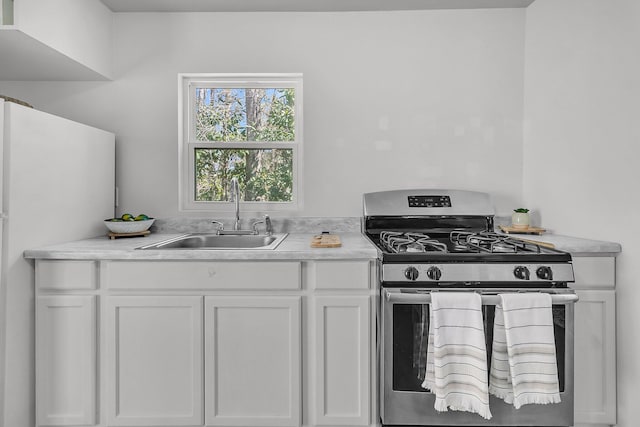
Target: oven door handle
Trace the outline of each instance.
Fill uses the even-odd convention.
[[[431,304],[431,293],[412,293],[392,292],[388,290],[385,290],[385,294],[386,300],[392,303],[421,304]],[[562,294],[551,294],[552,300],[552,304],[559,304],[574,303],[578,301],[578,296],[574,293],[564,293]],[[500,298],[498,294],[481,294],[483,305],[496,305],[500,303]]]

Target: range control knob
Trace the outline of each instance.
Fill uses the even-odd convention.
[[[437,267],[433,266],[429,268],[428,269],[426,273],[428,278],[432,280],[438,280],[441,278],[442,274],[441,270]]]
[[[414,281],[418,278],[419,274],[419,271],[414,267],[409,267],[404,270],[404,276],[409,280]]]
[[[546,280],[553,280],[553,275],[551,267],[545,266],[541,266],[536,270],[536,274],[539,279]]]
[[[522,280],[529,280],[530,274],[529,270],[527,267],[523,266],[518,266],[514,269],[513,273],[516,278]]]

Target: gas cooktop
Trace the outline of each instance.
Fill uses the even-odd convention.
[[[476,232],[463,230],[454,230],[447,234],[409,231],[385,230],[377,234],[365,233],[368,237],[378,248],[383,260],[391,262],[403,260],[434,260],[454,262],[458,260],[485,262],[494,262],[514,260],[546,260],[558,262],[567,262],[571,260],[570,255],[565,252],[544,247],[506,235],[489,231]]]
[[[494,215],[488,194],[477,192],[457,190],[398,190],[364,194],[363,232],[378,248],[383,281],[418,282],[514,283],[519,284],[559,284],[574,280],[570,254],[565,252],[540,246],[511,236],[494,232]]]

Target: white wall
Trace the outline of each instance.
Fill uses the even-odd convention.
[[[640,366],[637,362],[640,351],[640,288],[637,283],[640,272],[638,240],[640,231],[635,225],[640,218],[640,170],[638,166],[640,133],[640,87],[637,82],[640,74],[640,4],[637,0],[536,0],[527,10],[526,24],[524,170],[524,204],[541,214],[543,225],[565,234],[621,242],[624,251],[617,260],[618,414],[618,426],[633,427],[640,425],[640,415],[636,401],[640,387]]]
[[[117,135],[118,167],[117,177],[120,190],[121,211],[145,212],[156,217],[178,216],[177,171],[177,74],[184,72],[304,72],[304,188],[304,216],[361,216],[361,193],[393,188],[424,187],[473,189],[493,192],[499,210],[506,212],[520,203],[521,190],[524,21],[524,9],[496,9],[373,13],[116,14],[114,25],[115,81],[108,83],[0,83],[0,92],[26,99],[39,108],[114,131]]]
[[[305,121],[304,176],[304,216],[361,216],[361,193],[392,188],[423,187],[473,189],[492,192],[499,209],[507,211],[520,203],[522,183],[522,124],[525,11],[521,9],[374,13],[121,14],[114,18],[114,80],[110,82],[0,82],[0,93],[24,100],[45,111],[116,133],[117,179],[120,190],[120,211],[143,212],[161,218],[178,216],[177,161],[177,73],[189,72],[304,72]],[[7,414],[13,427],[33,426],[33,387],[13,380],[6,388],[20,391]],[[28,324],[9,331],[20,336],[31,336]],[[22,372],[16,366],[11,378],[33,378],[33,372]],[[33,360],[27,350],[24,361]]]

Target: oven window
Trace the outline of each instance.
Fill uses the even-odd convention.
[[[409,304],[393,304],[393,389],[397,391],[428,392],[421,387],[425,375],[429,319],[429,305]],[[552,309],[553,313],[556,354],[560,392],[564,392],[565,364],[565,305],[554,305]],[[493,334],[493,324],[495,312],[495,306],[485,305],[483,309],[483,314],[487,351],[487,360],[490,364],[491,357]],[[490,373],[490,365],[486,371]]]

